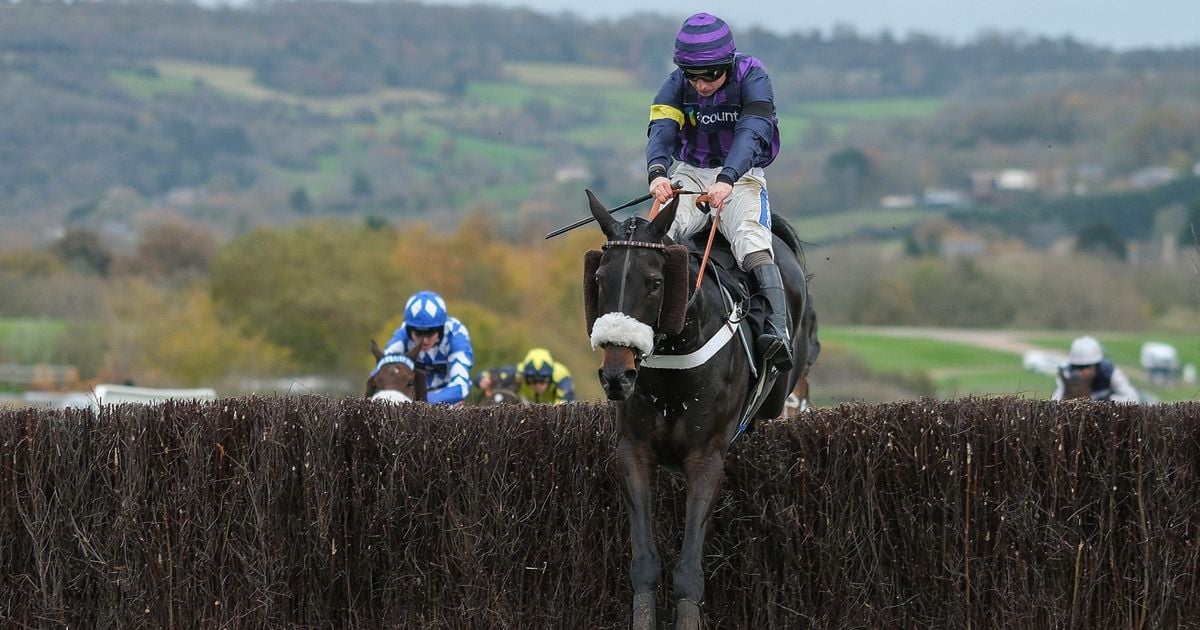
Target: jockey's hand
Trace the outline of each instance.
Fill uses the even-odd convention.
[[[710,206],[714,209],[721,210],[730,197],[733,189],[731,185],[725,182],[717,181],[708,187],[706,193]]]
[[[655,200],[660,204],[665,204],[672,198],[673,194],[672,184],[667,177],[663,176],[654,179],[649,186],[649,192],[653,195]]]

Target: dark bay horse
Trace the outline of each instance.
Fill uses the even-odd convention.
[[[1061,366],[1058,370],[1058,374],[1063,383],[1064,387],[1062,397],[1063,400],[1077,399],[1090,399],[1092,394],[1091,386],[1088,380],[1078,371]]]
[[[371,351],[377,362],[376,367],[367,381],[365,396],[373,400],[382,400],[394,402],[427,401],[427,380],[425,372],[417,368],[414,359],[419,350],[415,345],[408,355],[398,354],[385,354],[373,338],[371,344]]]
[[[735,328],[718,282],[709,278],[694,290],[699,264],[686,247],[672,243],[667,234],[676,212],[678,200],[670,201],[652,221],[636,216],[619,223],[589,190],[590,211],[608,239],[603,252],[589,252],[585,260],[585,296],[592,346],[604,349],[599,378],[609,400],[615,405],[617,425],[615,462],[631,532],[632,627],[637,630],[654,630],[661,565],[653,534],[652,496],[656,466],[681,470],[686,480],[686,517],[682,547],[671,577],[677,630],[697,630],[701,623],[700,603],[704,595],[703,549],[707,528],[723,475],[726,452],[738,430],[753,384],[751,362],[737,335],[723,345],[709,342],[729,336],[722,331]],[[787,292],[795,369],[776,378],[769,394],[753,418],[776,418],[799,380],[806,375],[819,350],[798,239],[783,219],[773,214],[774,252]]]

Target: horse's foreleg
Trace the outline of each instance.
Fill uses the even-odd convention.
[[[716,450],[706,450],[689,455],[684,462],[687,495],[686,502],[686,518],[683,543],[678,563],[672,573],[672,583],[674,598],[676,602],[675,630],[698,630],[701,622],[699,604],[702,600],[704,589],[704,577],[702,564],[707,527],[722,480],[724,466],[723,453]]]
[[[653,630],[656,626],[655,614],[656,598],[661,572],[661,562],[653,539],[652,478],[654,463],[647,446],[636,444],[626,440],[619,440],[616,451],[616,460],[623,500],[630,524],[632,555],[630,573],[634,596],[631,626],[632,630]]]

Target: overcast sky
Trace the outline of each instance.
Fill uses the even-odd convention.
[[[1156,48],[1200,45],[1200,0],[709,0],[701,2],[673,0],[604,0],[596,3],[583,0],[423,0],[428,4],[486,4],[526,8],[553,14],[569,12],[586,19],[623,17],[635,13],[654,12],[682,19],[698,10],[713,13],[728,21],[735,28],[759,26],[781,34],[817,29],[828,34],[837,23],[852,26],[861,34],[874,35],[886,29],[899,39],[912,32],[921,32],[963,43],[985,30],[1052,36],[1070,35],[1083,42],[1124,50],[1140,47]]]

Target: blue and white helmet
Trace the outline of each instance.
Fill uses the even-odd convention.
[[[445,302],[439,295],[431,291],[420,291],[409,298],[405,306],[404,319],[406,327],[411,330],[439,330],[443,328],[447,320],[447,310]]]

